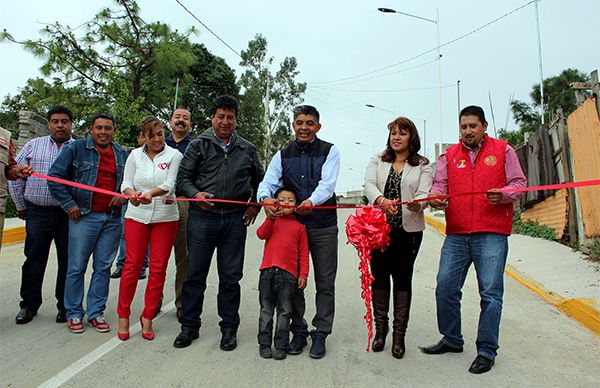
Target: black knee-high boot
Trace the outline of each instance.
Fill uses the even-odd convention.
[[[407,291],[399,291],[393,293],[394,309],[393,331],[392,354],[394,357],[399,359],[403,357],[405,353],[405,335],[408,324],[411,300],[411,292]]]
[[[374,352],[379,352],[384,349],[386,336],[389,331],[388,319],[389,303],[390,295],[389,291],[383,290],[372,290],[372,295],[373,311],[375,323],[375,336],[372,343],[372,348]]]

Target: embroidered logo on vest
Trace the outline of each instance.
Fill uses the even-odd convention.
[[[162,170],[168,169],[169,167],[169,163],[163,162],[164,163],[160,163],[156,166]]]
[[[496,157],[492,155],[488,155],[484,160],[484,164],[490,166],[496,165],[497,163],[497,159]]]
[[[456,167],[460,169],[466,168],[467,164],[466,165],[466,160],[464,159],[460,159],[457,163]]]

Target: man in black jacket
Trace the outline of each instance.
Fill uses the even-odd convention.
[[[233,350],[237,347],[236,335],[239,324],[240,282],[242,277],[246,234],[246,227],[255,221],[259,209],[251,206],[204,201],[193,202],[190,208],[187,229],[189,267],[187,280],[183,283],[181,330],[173,345],[180,348],[189,346],[194,339],[198,338],[207,276],[213,254],[216,247],[219,280],[218,303],[218,313],[221,318],[220,326],[222,334],[220,345],[221,350]],[[221,96],[214,100],[211,118],[212,128],[207,129],[200,137],[192,141],[187,148],[180,166],[177,181],[177,189],[186,197],[208,200],[212,198],[241,201],[256,201],[256,190],[265,173],[255,146],[238,135],[235,130],[238,103],[232,96]]]

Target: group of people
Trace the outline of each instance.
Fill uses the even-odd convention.
[[[231,96],[221,96],[214,100],[210,127],[195,139],[190,138],[191,118],[189,110],[178,108],[170,115],[170,137],[158,118],[148,117],[141,123],[140,146],[128,154],[112,140],[116,130],[114,117],[101,113],[92,119],[87,139],[71,139],[72,113],[60,105],[48,111],[49,136],[34,139],[25,145],[14,161],[2,161],[20,217],[26,220],[25,262],[22,268],[21,302],[16,324],[31,322],[42,302],[41,287],[51,243],[54,239],[59,263],[56,286],[57,322],[66,322],[69,332],[84,332],[84,319],[100,333],[111,330],[104,316],[108,294],[111,267],[123,232],[125,243],[125,261],[119,269],[118,337],[125,342],[129,337],[131,303],[146,259],[149,273],[140,320],[143,339],[154,339],[153,320],[161,306],[168,260],[175,246],[177,316],[182,327],[173,344],[180,349],[198,339],[208,274],[215,249],[219,282],[217,300],[222,351],[236,348],[247,227],[254,222],[261,207],[246,202],[260,203],[267,217],[256,233],[265,243],[259,278],[260,313],[257,337],[260,357],[279,359],[302,353],[311,337],[310,357],[318,359],[326,355],[326,338],[332,333],[335,309],[335,282],[338,260],[338,234],[335,187],[340,167],[339,148],[316,136],[321,127],[318,109],[306,104],[292,110],[295,139],[276,153],[264,171],[255,146],[236,133],[238,102]],[[421,146],[417,129],[411,120],[402,116],[389,123],[385,150],[373,156],[366,169],[364,189],[370,204],[383,210],[390,226],[390,245],[382,252],[374,251],[371,262],[375,332],[373,351],[383,351],[389,329],[389,300],[393,300],[392,355],[401,359],[406,351],[404,339],[410,315],[413,270],[425,229],[423,210],[428,206],[446,211],[447,236],[442,249],[436,292],[438,326],[443,338],[436,345],[420,348],[427,355],[463,351],[460,318],[461,290],[471,263],[475,265],[482,303],[477,340],[477,356],[468,371],[481,374],[490,370],[496,356],[503,292],[503,272],[507,255],[507,236],[511,233],[512,203],[520,197],[519,193],[504,194],[500,189],[526,187],[526,181],[513,149],[506,142],[489,137],[483,109],[471,105],[460,112],[461,141],[447,149],[436,163],[435,179],[430,161],[419,153]],[[309,281],[309,253],[312,260],[316,307],[311,329],[304,318],[306,307],[304,291]],[[29,176],[32,171],[96,188],[95,192]],[[84,277],[90,256],[94,262],[84,310]],[[453,196],[460,193],[484,191],[486,196]]]

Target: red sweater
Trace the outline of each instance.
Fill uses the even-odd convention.
[[[307,233],[304,225],[297,221],[293,215],[280,217],[274,220],[267,218],[257,231],[257,236],[262,240],[266,240],[263,258],[260,268],[262,270],[267,268],[276,267],[284,270],[290,273],[297,278],[307,278],[309,270],[308,247]]]
[[[506,186],[507,181],[505,171],[506,142],[486,136],[473,165],[467,152],[461,144],[452,145],[446,152],[448,175],[448,194],[453,195],[465,192],[480,191],[485,191]],[[446,211],[446,234],[469,234],[479,232],[487,232],[511,235],[513,216],[513,203],[492,205],[484,194],[469,196],[460,196],[449,201]]]

